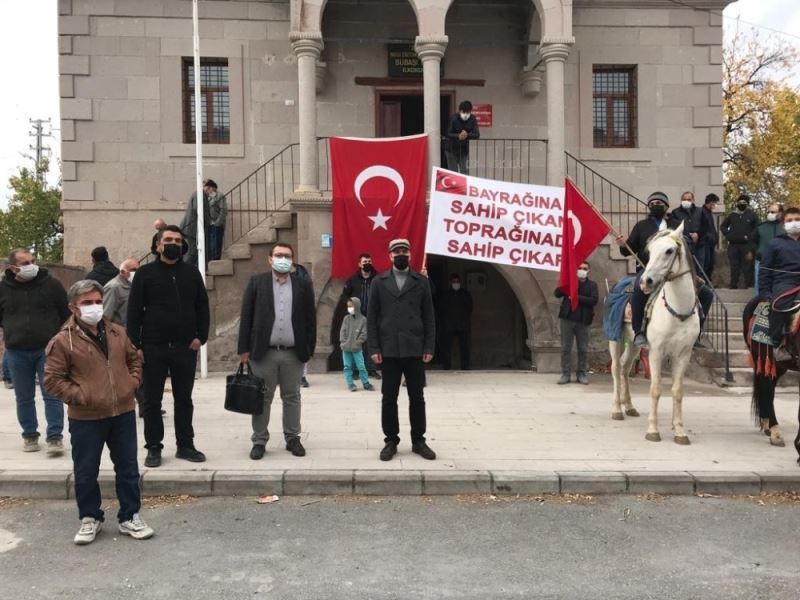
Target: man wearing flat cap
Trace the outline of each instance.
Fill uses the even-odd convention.
[[[383,374],[382,387],[382,424],[386,445],[380,453],[380,460],[389,461],[395,456],[399,442],[398,399],[402,376],[406,378],[410,406],[409,410],[411,430],[412,452],[432,461],[437,457],[425,442],[426,414],[424,396],[424,364],[432,361],[435,343],[434,312],[430,288],[427,279],[409,267],[411,248],[407,239],[395,239],[389,243],[389,251],[392,267],[375,278],[371,286],[367,318],[368,331],[367,336],[368,351],[374,363],[381,365]]]
[[[632,316],[632,326],[635,334],[634,345],[638,347],[647,347],[647,338],[643,328],[645,312],[648,296],[644,294],[639,285],[639,280],[649,259],[649,255],[646,249],[647,243],[652,236],[659,231],[663,221],[667,219],[666,215],[669,205],[669,201],[666,193],[655,191],[647,197],[648,217],[636,223],[627,240],[621,234],[616,240],[623,256],[637,256],[641,263],[637,265],[637,275],[630,301]],[[708,286],[703,285],[697,290],[702,309],[700,326],[702,330],[703,323],[713,300],[713,293]],[[679,222],[673,221],[667,225],[673,229]],[[694,347],[699,347],[699,340]]]

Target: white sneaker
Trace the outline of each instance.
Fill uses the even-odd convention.
[[[47,446],[46,453],[50,456],[59,456],[63,454],[64,448],[62,439],[47,440]]]
[[[97,533],[101,530],[102,522],[90,517],[84,517],[81,521],[81,526],[78,533],[74,536],[74,543],[77,545],[86,545],[91,543],[95,540]]]
[[[154,535],[154,530],[145,523],[138,513],[135,513],[131,519],[119,523],[119,530],[121,534],[130,536],[135,539],[148,539]]]
[[[23,452],[36,452],[41,449],[38,437],[27,437],[23,439]]]

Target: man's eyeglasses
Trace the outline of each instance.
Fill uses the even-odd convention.
[[[273,258],[281,258],[292,259],[292,254],[281,253],[277,253],[272,255]]]

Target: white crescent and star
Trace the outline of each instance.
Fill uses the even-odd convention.
[[[577,246],[582,234],[582,226],[580,221],[578,217],[574,214],[572,210],[569,210],[567,215],[572,224],[573,230],[573,245]]]
[[[361,197],[361,189],[369,180],[378,177],[382,177],[388,179],[394,183],[397,189],[397,198],[393,206],[397,206],[401,202],[404,192],[404,181],[400,173],[396,170],[390,167],[383,165],[373,165],[360,172],[356,178],[354,184],[354,192],[357,200],[365,209],[366,207]],[[392,217],[388,215],[384,215],[379,207],[376,214],[368,217],[373,223],[373,231],[380,229],[388,230],[386,224]]]
[[[458,183],[456,182],[452,182],[451,179],[452,179],[450,175],[445,175],[442,179],[442,186],[446,189],[450,189],[458,187]]]

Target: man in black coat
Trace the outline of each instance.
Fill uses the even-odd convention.
[[[736,289],[741,275],[743,276],[746,289],[754,286],[754,256],[757,246],[758,239],[757,235],[758,217],[750,207],[750,198],[742,194],[738,199],[736,205],[736,211],[732,212],[725,218],[720,227],[722,233],[728,241],[728,256],[730,264],[730,289]]]
[[[252,445],[250,458],[259,461],[264,455],[269,436],[268,430],[271,406],[275,391],[279,385],[283,408],[283,431],[287,450],[295,456],[305,456],[306,452],[301,443],[301,406],[300,385],[304,364],[313,356],[316,342],[316,319],[314,293],[310,279],[292,271],[293,250],[290,244],[279,242],[272,247],[269,258],[270,271],[252,276],[243,295],[239,332],[238,353],[243,364],[251,362],[253,372],[265,381],[265,404],[263,413],[252,417]]]
[[[393,267],[376,278],[372,285],[367,318],[368,330],[367,341],[372,360],[383,367],[382,392],[382,425],[386,443],[380,454],[380,460],[389,461],[395,456],[400,439],[397,403],[402,376],[405,375],[410,405],[409,413],[411,429],[412,451],[429,460],[434,460],[436,455],[425,442],[426,418],[424,395],[424,364],[432,361],[435,344],[435,327],[433,303],[427,279],[409,267],[410,245],[407,239],[395,239],[389,243],[389,252]]]
[[[574,338],[577,343],[577,358],[576,381],[581,384],[587,385],[589,330],[594,317],[594,308],[598,302],[599,296],[597,284],[589,279],[590,265],[585,261],[578,267],[577,276],[579,282],[578,291],[578,306],[573,311],[570,298],[559,286],[555,290],[555,297],[563,298],[559,312],[561,340],[561,363],[562,375],[557,383],[562,385],[571,382],[571,352]]]
[[[205,455],[194,447],[192,390],[194,385],[198,349],[207,341],[210,324],[209,302],[203,279],[197,268],[180,260],[189,249],[179,227],[170,225],[158,232],[152,252],[157,255],[156,260],[140,267],[131,285],[128,304],[127,327],[128,336],[143,358],[144,418],[144,429],[147,452],[145,467],[157,467],[161,465],[164,431],[161,407],[166,377],[170,376],[174,401],[174,421],[177,446],[176,457],[194,462],[205,462]]]
[[[93,249],[91,254],[93,265],[92,270],[88,272],[85,278],[97,281],[103,286],[119,274],[119,269],[110,261],[108,252],[104,245]]]
[[[671,212],[669,223],[670,229],[676,229],[682,222],[684,225],[684,236],[689,239],[692,255],[696,255],[696,250],[704,223],[703,220],[702,209],[696,206],[694,195],[691,191],[686,191],[681,196],[680,206]]]
[[[716,194],[710,193],[704,198],[704,205],[701,212],[703,224],[701,228],[700,236],[697,245],[697,257],[705,274],[706,281],[710,284],[713,273],[715,260],[715,254],[719,238],[716,226],[716,220],[714,215],[714,211],[719,198]]]
[[[452,344],[457,336],[459,342],[459,348],[462,370],[470,370],[470,346],[471,318],[473,306],[472,297],[468,290],[463,289],[461,279],[458,274],[451,274],[450,279],[450,288],[439,295],[440,322],[442,329],[441,340],[442,362],[444,370],[450,370],[452,362]]]
[[[458,113],[452,116],[445,134],[445,152],[448,170],[468,174],[469,140],[479,139],[480,133],[476,118],[472,113],[472,103],[467,100],[460,102]]]
[[[359,257],[358,269],[355,274],[346,281],[343,289],[342,300],[345,304],[350,298],[355,297],[359,298],[361,302],[361,311],[364,316],[367,316],[371,285],[377,274],[373,265],[370,254],[366,253],[362,253]],[[366,342],[363,346],[364,361],[369,376],[375,379],[381,379],[381,375],[377,372],[377,367],[372,361],[369,354]]]
[[[0,286],[0,325],[4,329],[5,352],[14,385],[18,421],[22,429],[23,451],[32,452],[40,450],[37,414],[35,402],[35,386],[38,379],[44,401],[47,426],[46,437],[48,454],[57,455],[63,452],[63,425],[64,415],[63,404],[43,388],[44,376],[45,350],[48,343],[71,314],[68,308],[66,292],[60,282],[36,264],[35,258],[27,249],[15,249],[10,252],[7,270]]]

